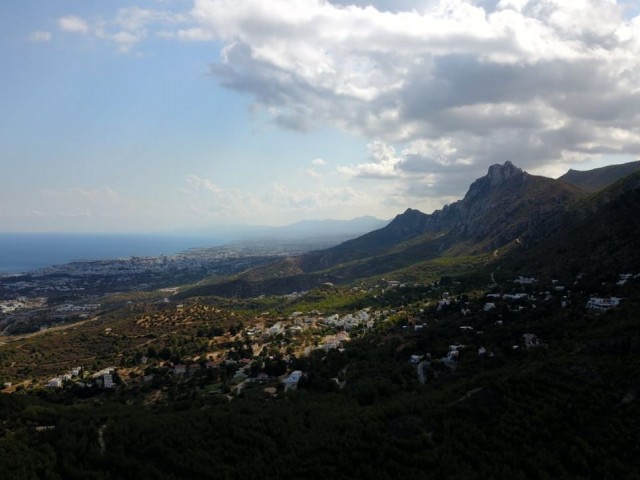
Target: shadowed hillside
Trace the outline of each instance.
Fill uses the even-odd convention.
[[[231,281],[206,282],[183,295],[231,295],[235,296],[256,295],[263,293],[285,293],[307,289],[325,282],[346,283],[407,268],[421,262],[427,262],[444,256],[451,257],[481,255],[514,244],[529,246],[554,233],[561,227],[564,217],[571,206],[586,196],[584,192],[566,183],[543,177],[533,176],[507,162],[503,165],[492,165],[486,175],[473,182],[464,198],[428,215],[412,208],[399,215],[385,227],[331,248],[281,260],[268,265],[250,270]],[[457,266],[454,260],[451,266],[455,272]]]
[[[619,165],[613,165],[586,171],[570,170],[558,179],[588,192],[595,193],[613,184],[617,181],[639,170],[640,170],[640,160]]]

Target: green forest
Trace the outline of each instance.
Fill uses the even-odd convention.
[[[459,328],[459,314],[452,309],[429,313],[434,320],[425,331],[412,331],[399,320],[378,331],[351,341],[345,350],[315,351],[308,357],[291,359],[285,370],[295,368],[304,372],[297,389],[266,396],[260,388],[245,390],[234,398],[212,393],[197,380],[164,385],[169,401],[150,404],[145,400],[153,386],[102,392],[79,392],[72,389],[25,391],[0,396],[0,479],[113,479],[360,478],[383,479],[627,479],[640,478],[640,415],[637,394],[640,368],[637,291],[629,289],[630,296],[621,307],[602,314],[586,313],[582,305],[560,310],[549,309],[510,315],[508,311],[487,314],[472,321],[477,329],[483,329],[482,341]],[[454,368],[433,360],[425,370],[426,384],[419,383],[415,366],[406,361],[411,354],[429,352],[434,358],[445,355],[450,342],[466,343]],[[532,329],[546,342],[536,349],[504,348]],[[477,355],[480,343],[493,351],[492,357]],[[505,320],[504,328],[492,328],[497,318]]]

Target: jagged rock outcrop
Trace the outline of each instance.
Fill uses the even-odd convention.
[[[566,212],[568,207],[577,200],[585,195],[576,188],[549,178],[533,176],[529,174],[507,161],[504,165],[497,164],[490,166],[487,174],[473,182],[464,198],[433,213],[423,220],[425,231],[447,233],[450,240],[450,246],[462,242],[470,246],[470,250],[475,253],[501,247],[517,239],[524,244],[531,243],[541,235],[548,234],[560,225],[560,219]]]

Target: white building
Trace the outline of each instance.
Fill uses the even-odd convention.
[[[513,282],[523,285],[529,285],[537,283],[537,279],[533,277],[526,277],[520,276]]]
[[[57,377],[55,378],[53,378],[48,382],[47,387],[52,388],[61,388],[63,384],[63,380],[61,378]]]
[[[288,377],[283,380],[283,382],[285,386],[285,390],[296,387],[299,381],[302,376],[302,371],[297,370],[292,372],[291,373]]]
[[[112,374],[106,374],[102,376],[103,380],[103,387],[106,389],[110,389],[114,388],[115,384],[114,383]]]
[[[616,307],[619,305],[622,299],[616,297],[604,298],[597,297],[593,297],[589,299],[586,305],[586,308],[596,311],[606,311]]]

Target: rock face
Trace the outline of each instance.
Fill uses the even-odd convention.
[[[530,175],[508,161],[504,165],[496,164],[491,166],[485,176],[474,181],[463,199],[433,213],[422,220],[425,226],[424,232],[448,234],[450,248],[457,243],[464,243],[471,252],[488,251],[505,245],[515,240],[525,244],[556,229],[569,206],[583,195],[575,188],[552,179]]]
[[[489,180],[490,187],[494,188],[504,183],[508,180],[514,177],[520,177],[526,174],[521,169],[513,165],[510,161],[506,161],[503,165],[495,164],[489,167],[488,174],[485,178]]]

